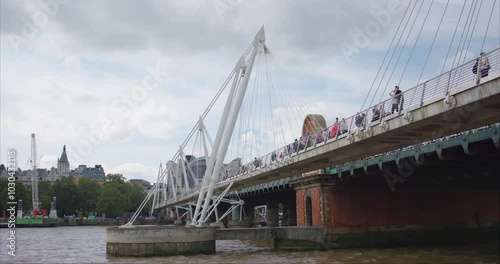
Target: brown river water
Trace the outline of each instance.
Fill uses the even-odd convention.
[[[9,229],[4,228],[0,229],[0,263],[257,263],[261,264],[266,263],[334,263],[339,264],[346,263],[474,263],[478,264],[499,263],[499,242],[495,241],[473,244],[451,245],[436,245],[392,248],[364,248],[342,249],[327,251],[305,251],[297,252],[272,250],[270,241],[217,241],[217,254],[207,255],[142,258],[127,258],[107,257],[105,252],[106,238],[106,228],[89,226],[85,227],[26,228],[16,228],[16,257],[8,255],[7,240]]]

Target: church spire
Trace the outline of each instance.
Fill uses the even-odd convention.
[[[64,145],[62,154],[61,155],[60,159],[58,159],[57,170],[57,175],[60,176],[65,176],[63,177],[69,176],[70,171],[69,168],[69,161],[67,157],[66,150],[66,146]]]
[[[63,149],[63,151],[60,158],[58,162],[63,163],[69,163],[66,152],[66,147],[64,144]]]

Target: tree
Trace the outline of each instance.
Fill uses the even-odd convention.
[[[41,202],[41,209],[44,209],[48,211],[51,209],[52,197],[52,189],[49,181],[38,181],[39,202]]]
[[[20,182],[15,182],[15,190],[13,196],[15,200],[11,200],[9,196],[9,189],[8,180],[2,178],[0,181],[0,211],[7,210],[10,206],[6,203],[12,201],[16,203],[16,212],[17,210],[17,204],[18,200],[22,200],[23,211],[30,210],[32,207],[31,192]]]
[[[115,183],[120,184],[125,183],[126,178],[121,174],[108,174],[106,177],[106,183]]]
[[[78,185],[79,192],[81,196],[81,208],[84,214],[88,215],[94,213],[97,207],[98,199],[101,192],[101,185],[97,182],[93,180],[85,178],[80,178]]]
[[[139,207],[142,202],[145,198],[145,195],[141,187],[137,185],[131,185],[126,194],[126,195],[129,199],[129,205],[127,209],[128,212],[135,212]]]
[[[113,218],[117,217],[122,215],[125,210],[126,203],[124,203],[125,197],[122,193],[117,187],[112,184],[105,183],[102,188],[100,194],[98,198],[97,207],[97,212],[106,214],[106,217]]]
[[[16,188],[15,195],[17,200],[22,200],[23,211],[31,210],[32,208],[32,202],[31,191],[26,188],[23,183],[19,182],[16,182]]]
[[[81,196],[78,187],[75,182],[73,177],[63,177],[58,179],[52,187],[52,194],[56,197],[58,202],[57,207],[58,215],[71,215],[75,213],[81,206]]]
[[[0,211],[2,211],[2,212],[7,209],[8,209],[7,200],[8,202],[8,180],[3,178],[0,178]],[[2,165],[3,167],[3,164]]]

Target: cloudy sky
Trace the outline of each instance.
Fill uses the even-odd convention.
[[[336,116],[350,116],[360,109],[408,5],[412,8],[415,1],[381,0],[364,1],[248,0],[147,1],[1,0],[0,109],[0,163],[6,163],[7,149],[14,148],[18,151],[18,167],[27,170],[30,153],[30,133],[36,133],[40,167],[55,167],[63,146],[67,145],[71,166],[102,164],[107,172],[121,172],[128,178],[141,178],[154,181],[159,163],[170,160],[226,78],[261,26],[265,26],[267,44],[276,60],[309,109],[324,116],[330,125]],[[468,0],[452,51],[445,57],[465,1],[451,0],[434,46],[430,48],[447,1],[425,1],[405,47],[408,59],[411,46],[416,45],[406,73],[387,81],[390,86],[399,83],[403,90],[417,84],[420,74],[424,80],[440,74],[443,65],[448,66],[457,53],[457,45],[467,13],[473,9],[473,2]],[[499,2],[492,10],[493,1],[484,1],[481,10],[477,4],[479,16],[469,47],[459,51],[469,60],[478,55],[482,46],[487,51],[498,47],[500,42]],[[205,122],[214,138],[223,105],[215,108]],[[491,10],[495,14],[485,35]],[[432,54],[424,69],[424,61],[430,50]],[[403,58],[397,68],[399,72],[406,62]],[[422,24],[426,11],[430,10],[426,23]],[[414,11],[415,16],[420,6],[419,1]],[[423,31],[417,40],[417,34],[420,27]]]

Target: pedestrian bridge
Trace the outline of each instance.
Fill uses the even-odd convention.
[[[497,48],[486,55],[490,58],[491,67],[488,76],[479,79],[471,70],[474,64],[473,60],[404,92],[406,101],[402,111],[391,114],[371,122],[372,116],[371,108],[365,109],[365,125],[361,127],[355,127],[354,121],[357,114],[346,119],[349,129],[348,133],[336,136],[325,141],[318,142],[317,137],[326,137],[320,133],[307,137],[312,143],[306,142],[303,148],[271,163],[273,153],[270,153],[260,158],[263,164],[255,168],[250,162],[247,166],[248,171],[238,173],[220,181],[215,185],[214,194],[221,194],[229,185],[232,191],[267,182],[278,180],[334,165],[359,159],[384,152],[420,143],[455,133],[495,123],[500,121],[500,49]],[[196,189],[184,196],[166,200],[159,204],[155,208],[162,208],[185,204],[195,201],[198,197],[200,191]],[[391,103],[389,99],[381,104],[388,110]],[[273,152],[276,153],[286,153],[286,146]],[[328,127],[327,132],[331,131],[332,127]]]
[[[219,91],[174,157],[164,168],[160,165],[157,182],[126,226],[131,225],[149,199],[153,198],[152,210],[167,208],[183,208],[190,212],[193,225],[201,226],[215,212],[217,222],[243,203],[239,198],[238,190],[295,176],[305,173],[383,153],[487,125],[500,122],[500,47],[482,54],[477,58],[459,64],[461,54],[457,61],[457,66],[433,78],[422,82],[396,96],[370,106],[329,127],[322,116],[308,114],[305,118],[300,139],[280,145],[272,144],[277,148],[264,155],[256,156],[254,160],[247,156],[241,156],[237,153],[226,155],[235,134],[234,130],[237,120],[244,120],[248,123],[257,123],[252,115],[257,115],[254,108],[244,109],[244,98],[251,76],[254,62],[264,62],[265,74],[258,74],[261,66],[257,63],[257,71],[252,80],[255,86],[267,80],[262,90],[275,90],[274,67],[266,68],[269,61],[270,51],[265,42],[264,28],[260,29],[250,46],[238,62],[221,89],[231,86],[215,140],[211,140],[202,121],[222,92]],[[196,173],[187,164],[195,157],[183,154],[185,147],[195,132],[199,132],[199,146],[207,169]],[[216,208],[221,201],[231,204],[231,208],[219,218]],[[239,138],[252,139],[259,128],[247,128]],[[285,89],[277,96],[268,99],[272,101],[286,97],[289,90]],[[254,101],[264,101],[262,95],[250,98]],[[247,119],[240,117],[243,111],[250,115]],[[231,160],[239,161],[234,164],[224,163]],[[289,132],[281,127],[281,134]],[[283,105],[276,108],[267,108],[272,112]],[[191,212],[193,205],[197,210]],[[266,133],[260,133],[264,139]]]

